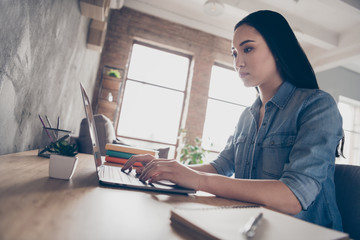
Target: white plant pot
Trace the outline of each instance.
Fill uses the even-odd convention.
[[[78,161],[78,157],[76,156],[72,157],[53,154],[50,155],[49,172],[49,176],[52,178],[63,179],[67,180],[71,179],[75,171]]]

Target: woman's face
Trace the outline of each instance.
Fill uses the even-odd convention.
[[[243,81],[245,86],[250,87],[262,87],[262,85],[274,84],[280,80],[282,82],[280,75],[277,70],[275,60],[267,44],[260,33],[254,28],[248,25],[243,24],[234,31],[232,52],[234,59],[234,66],[240,77]]]

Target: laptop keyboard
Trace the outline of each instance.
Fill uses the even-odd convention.
[[[112,179],[116,182],[122,183],[123,184],[127,184],[141,186],[146,186],[150,184],[148,184],[139,180],[136,176],[135,170],[129,173],[121,171],[121,169],[120,167],[116,167],[106,166],[105,168],[104,166],[102,173],[103,173],[105,178],[108,179]]]
[[[149,183],[140,181],[136,176],[135,170],[129,173],[127,172],[122,172],[120,167],[113,166],[107,165],[101,165],[98,170],[98,174],[100,182],[105,184],[116,185],[138,189],[145,189],[159,191],[163,192],[180,193],[195,193],[196,191],[192,189],[178,188],[175,184],[168,181],[162,181],[155,183]]]

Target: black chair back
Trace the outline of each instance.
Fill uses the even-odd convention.
[[[336,197],[337,203],[340,213],[342,217],[343,228],[344,232],[348,233],[352,239],[356,239],[360,240],[360,166],[336,164],[335,170],[335,174],[334,178],[336,190]]]

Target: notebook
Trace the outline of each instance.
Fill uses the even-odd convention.
[[[243,233],[244,228],[252,218],[262,213],[262,217],[255,231],[255,235],[251,238],[252,240],[263,239],[269,240],[290,239],[294,240],[313,239],[321,240],[340,239],[348,239],[348,234],[330,229],[301,220],[291,216],[274,211],[258,206],[231,206],[229,207],[183,208],[174,208],[171,212],[171,224],[179,233],[186,234],[187,238],[196,239],[248,239]]]
[[[95,167],[100,184],[109,185],[119,187],[130,188],[134,189],[155,191],[159,192],[174,193],[184,194],[195,193],[196,191],[192,189],[183,188],[175,184],[168,181],[163,181],[149,184],[149,183],[140,181],[136,176],[135,172],[133,171],[129,173],[121,171],[120,167],[113,164],[106,164],[101,156],[100,151],[96,128],[91,105],[87,94],[82,84],[80,83],[85,112],[88,123],[91,141],[92,142],[93,152]]]

